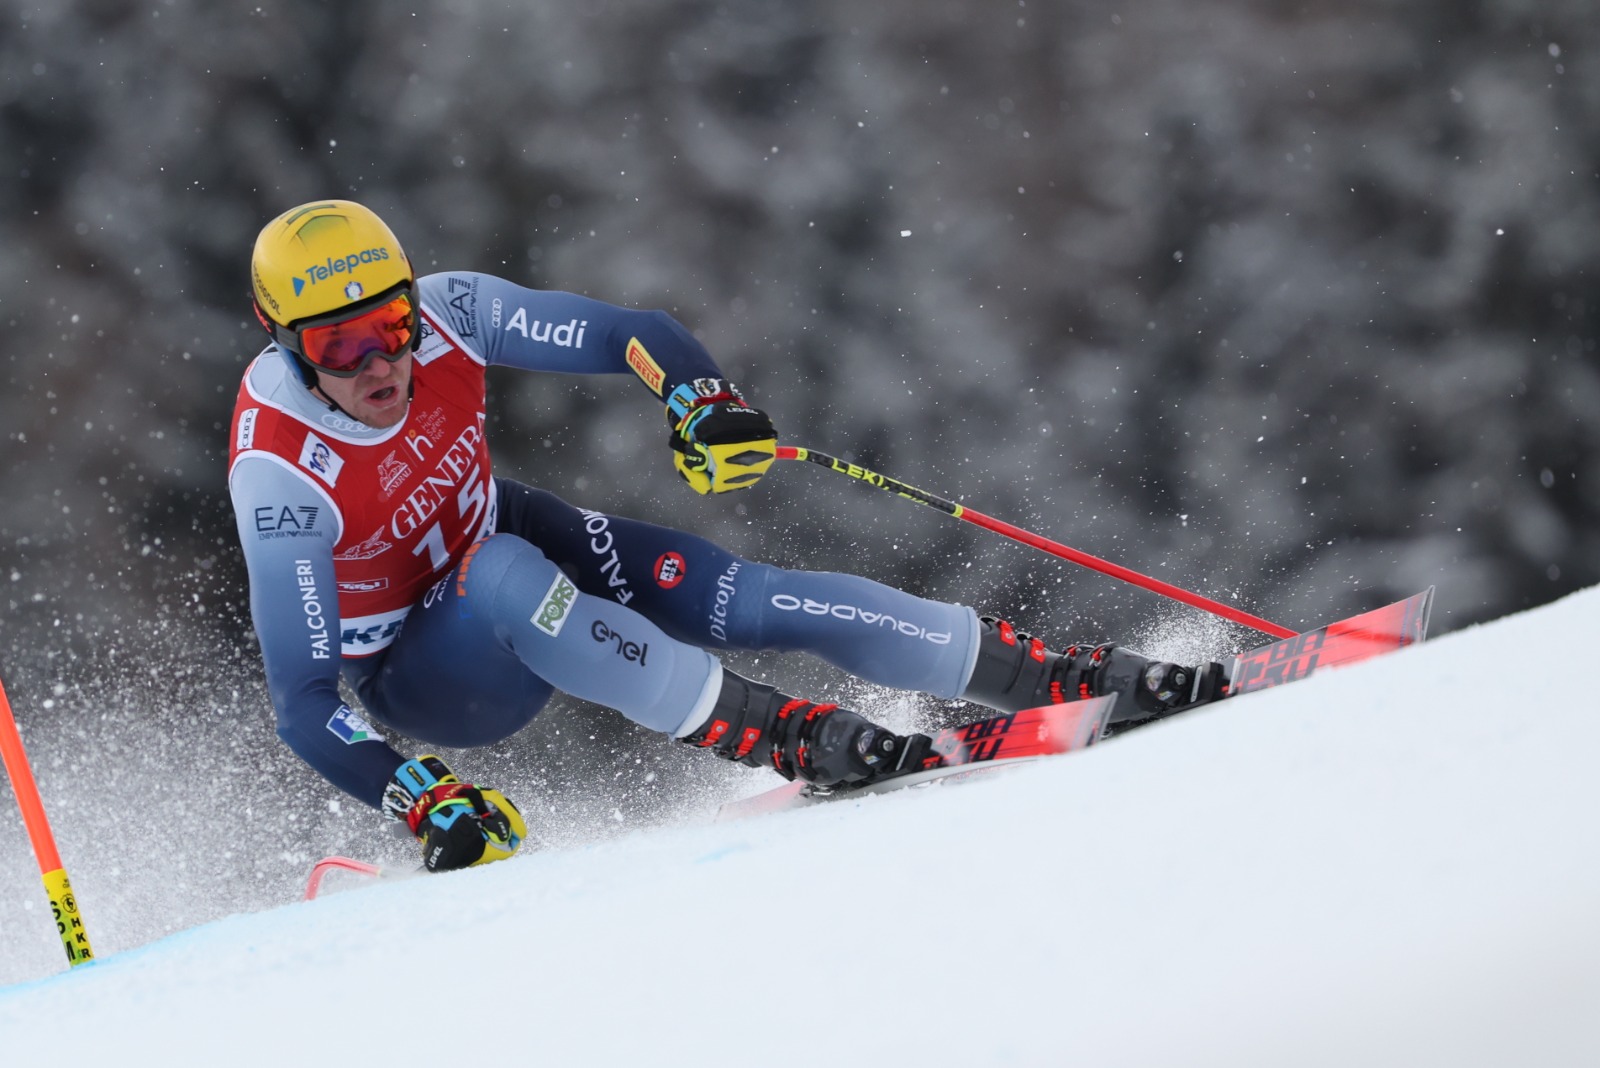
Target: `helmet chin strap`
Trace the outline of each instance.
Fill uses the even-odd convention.
[[[357,423],[361,423],[361,420],[345,409],[321,390],[320,386],[311,386],[311,390],[317,394],[327,405],[330,412],[338,412]]]

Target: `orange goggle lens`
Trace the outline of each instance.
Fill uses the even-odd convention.
[[[299,336],[302,355],[320,369],[337,376],[349,377],[359,373],[369,355],[376,354],[392,362],[410,350],[417,326],[416,312],[409,296],[401,294],[388,303],[347,320],[304,328]]]

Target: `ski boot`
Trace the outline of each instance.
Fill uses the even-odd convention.
[[[978,658],[961,698],[1006,712],[1093,697],[1114,695],[1117,699],[1106,726],[1105,737],[1173,714],[1190,706],[1216,699],[1224,693],[1228,682],[1219,663],[1210,663],[1194,668],[1148,658],[1112,643],[1095,646],[1073,645],[1058,653],[1048,650],[1042,641],[1014,629],[1007,621],[981,616]]]
[[[830,704],[819,704],[785,695],[773,687],[752,681],[724,668],[720,694],[703,724],[679,740],[703,748],[724,759],[756,767],[770,767],[789,780],[799,779],[819,787],[862,786],[885,774],[910,766],[927,754],[930,741],[926,734],[898,735],[849,710]]]

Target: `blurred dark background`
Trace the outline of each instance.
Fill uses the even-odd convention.
[[[291,893],[307,859],[338,848],[373,851],[370,815],[341,805],[273,741],[225,488],[226,430],[241,369],[264,341],[248,310],[248,249],[265,220],[308,198],[354,197],[385,214],[421,271],[468,268],[677,315],[794,443],[815,446],[1297,629],[1436,586],[1435,635],[1549,601],[1600,579],[1600,364],[1595,353],[1600,257],[1600,27],[1587,0],[1156,0],[1116,13],[1099,4],[954,0],[517,3],[149,3],[0,1],[0,417],[5,492],[0,520],[0,665],[90,917],[109,914],[112,946]],[[494,372],[490,419],[498,469],[593,507],[684,526],[776,564],[852,570],[1017,619],[1055,640],[1119,637],[1172,654],[1222,653],[1259,637],[809,466],[783,467],[746,495],[698,499],[673,477],[658,406],[632,379],[544,379]],[[681,782],[738,790],[614,717],[567,701],[516,743],[476,757],[578,838],[682,809]],[[0,805],[0,950],[21,939],[42,962],[27,841]],[[816,666],[750,658],[757,672],[792,685],[852,688]],[[859,691],[911,718],[939,710]]]

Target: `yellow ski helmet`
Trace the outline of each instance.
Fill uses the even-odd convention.
[[[409,297],[415,277],[408,259],[391,229],[372,210],[351,201],[327,200],[298,205],[270,222],[259,233],[252,253],[251,276],[256,314],[275,341],[299,359],[304,359],[299,332],[307,326],[338,320],[386,304],[402,292]]]

